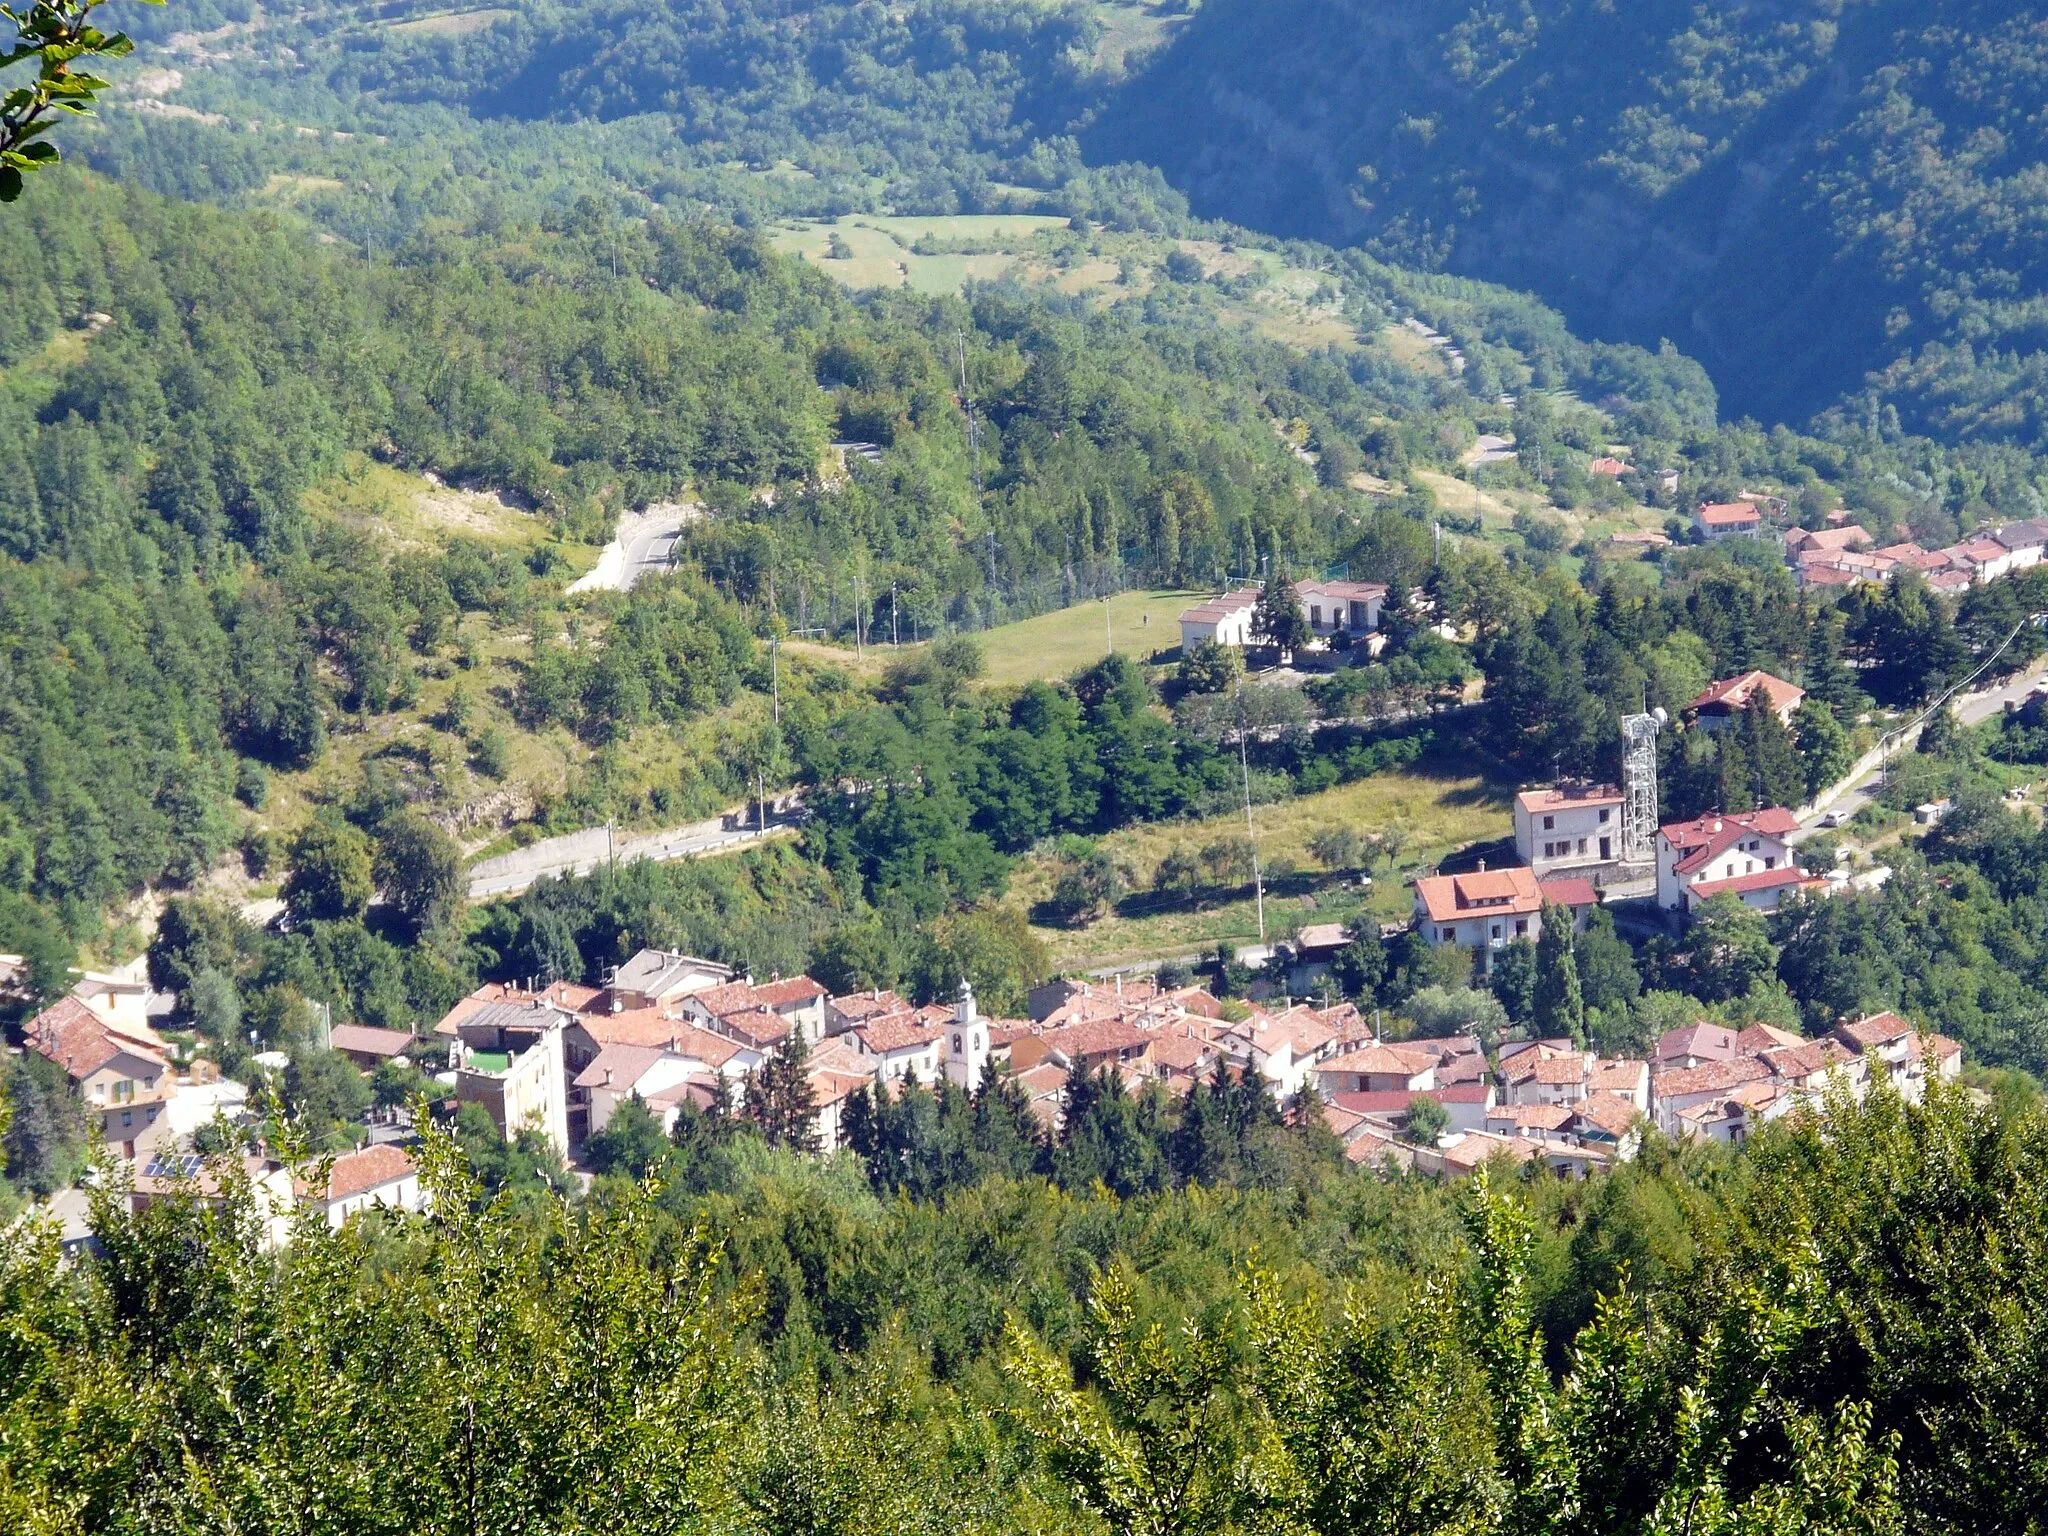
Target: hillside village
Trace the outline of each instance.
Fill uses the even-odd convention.
[[[1665,1034],[1649,1059],[1606,1059],[1567,1039],[1385,1039],[1357,1006],[1283,995],[1247,1005],[1147,979],[1054,982],[1033,991],[1028,1018],[985,1018],[964,983],[953,1003],[917,1006],[884,989],[835,997],[808,976],[759,982],[701,957],[644,949],[599,986],[486,984],[420,1035],[348,1025],[332,1029],[329,1044],[365,1074],[404,1058],[428,1068],[449,1112],[476,1104],[508,1141],[534,1136],[571,1163],[631,1100],[669,1134],[683,1116],[759,1116],[763,1084],[789,1078],[798,1114],[785,1133],[791,1145],[826,1155],[859,1143],[863,1111],[920,1084],[973,1096],[1009,1088],[1048,1140],[1061,1134],[1066,1103],[1079,1084],[1177,1096],[1232,1077],[1260,1085],[1292,1118],[1319,1117],[1352,1164],[1457,1176],[1496,1156],[1580,1177],[1633,1157],[1644,1133],[1738,1145],[1771,1121],[1885,1084],[1917,1103],[1930,1082],[1960,1074],[1962,1048],[1888,1013],[1848,1020],[1817,1041],[1763,1025],[1736,1031],[1706,1021]],[[180,1063],[149,1021],[153,997],[144,982],[94,975],[28,1022],[25,1047],[56,1064],[91,1111],[137,1210],[173,1194],[207,1196],[219,1170],[194,1147],[205,1126],[251,1115],[248,1091],[199,1060]],[[400,1136],[388,1129],[365,1147],[294,1170],[254,1150],[240,1156],[278,1242],[294,1209],[310,1208],[335,1224],[367,1208],[419,1209],[421,1184]],[[1569,912],[1571,891],[1518,869],[1421,881],[1418,908],[1452,900],[1493,931]],[[1314,988],[1342,934],[1307,932],[1294,945],[1292,978]],[[1443,1129],[1413,1136],[1424,1101]]]
[[[1076,1091],[1184,1096],[1207,1084],[1254,1083],[1286,1117],[1327,1127],[1352,1165],[1457,1176],[1495,1157],[1582,1177],[1633,1157],[1644,1135],[1738,1145],[1766,1124],[1887,1083],[1910,1102],[1962,1070],[1962,1046],[1887,1012],[1843,1019],[1818,1039],[1762,1023],[1734,1029],[1706,1019],[1665,1032],[1645,1058],[1604,1058],[1580,1042],[1531,1034],[1393,1039],[1377,1012],[1337,999],[1331,969],[1359,928],[1321,922],[1274,946],[1249,1000],[1157,980],[1149,969],[1034,988],[1027,1017],[986,1018],[964,981],[955,1000],[918,1005],[885,988],[836,996],[807,975],[761,981],[710,959],[645,948],[593,985],[564,981],[485,984],[417,1032],[329,1023],[321,1042],[368,1079],[393,1066],[419,1070],[437,1116],[476,1106],[508,1144],[532,1137],[574,1169],[628,1103],[668,1136],[693,1117],[750,1119],[804,1152],[860,1151],[879,1107],[916,1086],[970,1096],[1010,1093],[1045,1144],[1059,1142]],[[1716,899],[1771,913],[1788,898],[1875,888],[1890,872],[1805,868],[1797,847],[1816,819],[1783,805],[1631,827],[1657,810],[1654,778],[1639,793],[1617,782],[1523,786],[1512,798],[1513,860],[1416,875],[1409,918],[1375,925],[1378,939],[1467,952],[1481,982],[1509,945],[1540,943],[1555,924],[1577,938],[1597,911],[1676,934]],[[371,1110],[362,1147],[294,1169],[279,1163],[259,1137],[261,1096],[157,1032],[179,1000],[151,989],[140,967],[83,974],[69,994],[26,1020],[23,1048],[52,1062],[84,1105],[132,1205],[214,1188],[222,1145],[234,1146],[281,1242],[290,1211],[313,1209],[334,1225],[368,1207],[417,1208],[424,1197],[408,1145],[413,1108]],[[1826,529],[1784,532],[1785,555],[1802,588],[1884,580],[1902,569],[1967,587],[2040,562],[2048,523],[2012,524],[1948,550],[1874,549],[1865,530],[1837,518]],[[1376,654],[1388,587],[1343,579],[1294,582],[1299,650]],[[1753,708],[1789,727],[1806,691],[1765,671],[1713,680],[1682,712],[1700,732],[1736,731]],[[1253,648],[1270,638],[1257,585],[1218,595],[1180,614],[1181,647]],[[1783,503],[1755,498],[1697,509],[1698,538],[1761,537]],[[82,1233],[83,1198],[74,1190],[57,1207]],[[0,956],[0,988],[22,971],[21,957]],[[274,1080],[289,1059],[275,1051],[255,1058]]]

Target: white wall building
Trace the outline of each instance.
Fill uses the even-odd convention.
[[[1664,910],[1690,912],[1701,902],[1723,893],[1738,895],[1747,905],[1774,910],[1784,892],[1814,882],[1797,866],[1786,838],[1798,830],[1798,822],[1788,809],[1774,808],[1732,815],[1709,815],[1661,827],[1657,840],[1657,901]]]
[[[1619,859],[1622,792],[1613,785],[1585,786],[1571,785],[1520,791],[1514,799],[1513,816],[1517,851],[1523,861],[1539,876],[1555,869],[1607,864]]]

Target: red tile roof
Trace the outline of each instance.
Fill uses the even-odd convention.
[[[1655,1047],[1655,1058],[1661,1062],[1687,1056],[1721,1060],[1732,1059],[1738,1052],[1738,1038],[1735,1032],[1725,1026],[1703,1021],[1669,1031],[1659,1037]]]
[[[1523,915],[1540,911],[1543,899],[1534,874],[1526,868],[1516,867],[1462,874],[1426,877],[1416,880],[1416,891],[1431,921],[1441,923],[1474,916]]]
[[[329,1033],[329,1043],[332,1049],[345,1052],[357,1052],[389,1058],[400,1055],[414,1043],[415,1037],[403,1031],[351,1024],[335,1025]]]
[[[66,996],[30,1019],[24,1030],[25,1046],[59,1065],[73,1080],[82,1080],[125,1051],[167,1070],[163,1042],[146,1026],[116,1026],[99,1016],[75,997]]]
[[[939,1038],[943,1029],[926,1024],[913,1011],[906,1011],[870,1019],[855,1026],[851,1032],[871,1054],[881,1055],[928,1046]]]
[[[1805,696],[1805,691],[1791,683],[1760,670],[1752,670],[1737,676],[1713,682],[1686,707],[1693,710],[1724,707],[1731,710],[1745,708],[1754,692],[1761,687],[1773,707],[1782,712],[1794,708]]]
[[[331,1166],[324,1198],[330,1203],[368,1192],[397,1181],[417,1171],[413,1159],[402,1147],[386,1143],[368,1147],[336,1157]],[[297,1182],[302,1196],[310,1193],[311,1186],[302,1181]]]
[[[1643,1112],[1637,1105],[1614,1094],[1596,1092],[1571,1107],[1575,1119],[1618,1140],[1628,1132]]]
[[[1722,894],[1742,895],[1751,892],[1793,886],[1826,889],[1827,881],[1809,875],[1797,866],[1786,865],[1774,870],[1760,870],[1745,875],[1710,881],[1695,882],[1690,888],[1692,895],[1704,900]]]
[[[1739,502],[1722,504],[1701,504],[1698,515],[1699,521],[1706,527],[1740,526],[1750,522],[1761,522],[1761,514],[1756,507],[1748,503]]]
[[[1730,815],[1710,814],[1687,822],[1670,824],[1660,828],[1660,837],[1681,856],[1675,866],[1676,874],[1689,874],[1709,864],[1711,860],[1749,835],[1762,835],[1781,840],[1799,827],[1797,819],[1788,809],[1773,807],[1758,811]]]
[[[1881,1046],[1912,1036],[1917,1032],[1915,1027],[1893,1012],[1887,1011],[1851,1022],[1846,1021],[1838,1025],[1835,1032],[1860,1050]]]
[[[779,1008],[809,1004],[826,996],[828,990],[809,976],[801,975],[756,985],[753,989],[758,1000],[765,1006]]]
[[[1627,473],[1628,467],[1626,463],[1610,456],[1600,456],[1592,459],[1586,468],[1589,474],[1618,479]]]
[[[1540,879],[1538,885],[1544,900],[1569,909],[1589,908],[1600,904],[1600,893],[1591,880],[1581,877],[1553,876]]]
[[[1708,1062],[1693,1068],[1667,1072],[1656,1078],[1655,1093],[1660,1101],[1703,1093],[1721,1092],[1745,1083],[1769,1077],[1769,1069],[1757,1058],[1741,1058],[1735,1060]]]

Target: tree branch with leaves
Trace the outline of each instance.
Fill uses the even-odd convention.
[[[61,151],[44,136],[61,121],[61,115],[88,116],[98,93],[109,88],[109,81],[76,68],[80,60],[125,57],[134,46],[125,33],[106,33],[91,25],[90,16],[104,0],[39,0],[22,10],[0,2],[0,15],[17,27],[17,39],[0,62],[0,68],[31,61],[36,65],[35,79],[0,96],[0,202],[13,202],[22,194],[25,174],[59,163]],[[161,5],[165,0],[144,0]]]

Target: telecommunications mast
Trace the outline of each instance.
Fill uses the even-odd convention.
[[[1621,862],[1625,865],[1647,865],[1654,862],[1654,839],[1658,824],[1658,804],[1656,774],[1656,742],[1659,733],[1670,717],[1662,707],[1651,712],[1623,717],[1620,723],[1623,740]]]

